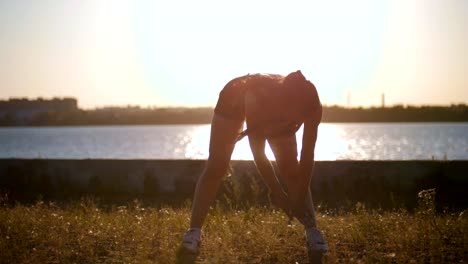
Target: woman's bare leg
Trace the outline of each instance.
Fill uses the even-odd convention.
[[[274,206],[284,210],[286,214],[290,215],[290,210],[287,195],[277,177],[271,163],[268,159],[265,153],[265,147],[266,139],[264,138],[249,136],[249,142],[257,169],[267,186],[269,190],[270,199]]]
[[[299,175],[299,164],[297,158],[298,154],[297,149],[297,144],[295,135],[290,136],[272,138],[268,140],[276,159],[277,165],[281,175],[286,183],[288,190],[288,197],[294,202],[294,196],[299,192],[297,191],[301,186],[297,185],[303,183],[298,179]],[[309,188],[304,205],[303,211],[295,212],[301,223],[305,225],[306,228],[312,227],[316,227],[315,213],[311,193]]]
[[[309,186],[310,181],[310,177],[305,181],[304,176],[300,171],[299,164],[297,157],[297,148],[295,135],[287,137],[279,137],[269,140],[270,145],[275,155],[278,167],[288,186],[288,197],[294,207],[293,212],[300,222],[304,225],[308,251],[312,263],[321,263],[322,254],[328,250],[328,246],[322,234],[317,228],[316,218]],[[307,191],[306,197],[298,193],[304,193],[304,187],[307,187]],[[304,199],[306,201],[300,201]]]
[[[243,126],[243,121],[227,119],[219,115],[215,114],[212,121],[210,138],[209,155],[204,171],[198,179],[193,201],[190,228],[201,228],[203,224],[209,208],[214,200],[222,178],[225,174],[228,168],[230,159],[236,142],[236,138],[242,130]]]

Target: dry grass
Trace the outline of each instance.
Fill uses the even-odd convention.
[[[144,208],[136,202],[127,206],[108,208],[98,207],[91,201],[84,200],[73,205],[61,206],[39,202],[34,205],[0,205],[0,262],[5,263],[176,263],[182,260],[178,254],[181,237],[189,222],[189,206],[179,209],[165,207],[158,209],[148,207]],[[326,263],[466,263],[468,259],[468,219],[464,212],[435,214],[430,203],[422,203],[418,212],[410,213],[402,210],[389,212],[367,210],[359,203],[352,212],[330,214],[325,212],[318,212],[318,223],[327,238],[330,248],[325,257]],[[209,214],[204,231],[202,252],[196,259],[197,263],[308,263],[302,227],[296,220],[289,227],[283,213],[266,208],[256,207],[240,211],[216,206]]]

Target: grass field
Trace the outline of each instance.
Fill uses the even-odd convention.
[[[58,206],[52,203],[38,202],[32,205],[8,204],[0,200],[0,263],[180,263],[191,259],[178,253],[181,237],[189,222],[189,205],[181,208],[142,206],[136,201],[126,206],[98,206],[95,202],[86,199],[70,204]],[[468,212],[435,213],[433,202],[427,197],[422,196],[420,207],[416,212],[410,213],[404,210],[384,211],[366,209],[362,204],[357,204],[354,209],[344,212],[327,212],[318,210],[318,223],[328,241],[330,250],[324,257],[325,263],[468,263]],[[196,263],[309,263],[302,228],[296,220],[289,227],[284,213],[265,207],[255,207],[239,210],[218,205],[211,210],[205,226],[201,253],[195,259]]]

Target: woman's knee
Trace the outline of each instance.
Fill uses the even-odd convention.
[[[223,177],[227,170],[229,166],[230,158],[229,156],[225,154],[220,154],[222,155],[210,155],[205,165],[204,172],[203,170],[202,177],[207,178],[219,178]]]
[[[297,171],[299,163],[297,159],[297,155],[293,153],[289,153],[285,152],[280,154],[275,154],[276,162],[278,167],[282,173],[294,174]]]
[[[275,153],[276,161],[276,163],[281,174],[289,184],[287,185],[290,185],[297,181],[299,169],[299,163],[295,154],[291,152],[282,152],[281,154]]]

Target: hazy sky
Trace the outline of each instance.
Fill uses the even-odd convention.
[[[90,108],[95,106],[138,104],[145,106],[214,106],[220,89],[232,78],[249,73],[278,73],[283,74],[300,69],[317,87],[323,103],[346,105],[349,92],[351,105],[379,105],[381,94],[385,93],[387,104],[435,104],[468,103],[468,5],[467,0],[399,0],[377,1],[373,0],[313,1],[204,1],[147,1],[87,0],[73,1],[1,0],[0,5],[0,100],[12,97],[37,97],[70,96],[78,98],[80,107]]]

